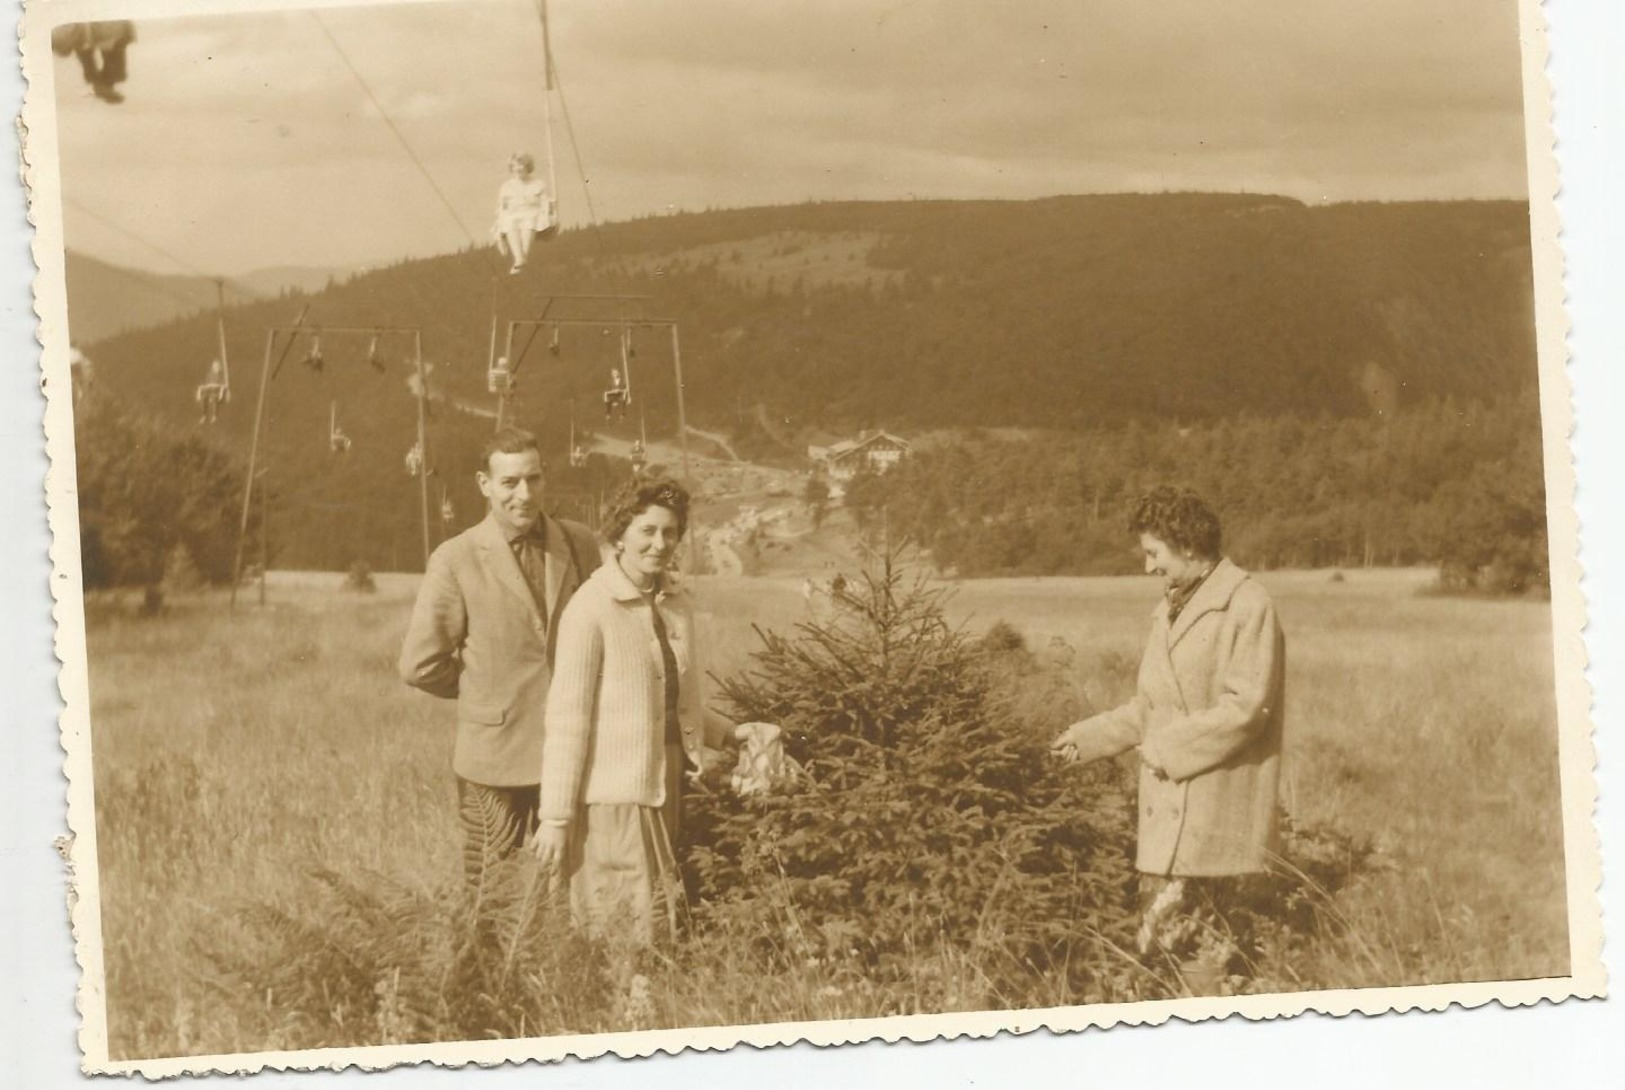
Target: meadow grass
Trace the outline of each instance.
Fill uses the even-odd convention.
[[[450,768],[452,708],[401,686],[393,670],[415,580],[382,576],[377,595],[344,594],[338,576],[274,579],[267,609],[244,602],[231,614],[217,593],[173,602],[164,618],[138,621],[111,602],[92,602],[89,638],[97,825],[111,1051],[118,1059],[387,1040],[390,1029],[336,1001],[319,1031],[296,1023],[277,994],[249,994],[212,964],[205,947],[228,941],[246,904],[297,914],[312,907],[311,871],[379,877],[427,905],[454,882],[461,866]],[[1320,905],[1334,925],[1268,972],[1283,987],[1353,987],[1563,975],[1569,970],[1549,610],[1543,603],[1424,597],[1414,573],[1354,573],[1334,584],[1324,572],[1265,575],[1289,634],[1287,804],[1298,826],[1325,824],[1370,841],[1375,851],[1354,881]],[[977,955],[922,942],[914,986],[880,991],[849,966],[802,963],[772,975],[714,938],[700,955],[657,972],[650,1025],[698,1025],[856,1017],[976,1006],[988,1002]],[[1107,707],[1127,694],[1157,590],[1145,579],[1013,579],[959,583],[947,611],[973,634],[1002,619],[1017,628],[1076,700],[1042,702],[1055,708]],[[749,666],[754,624],[782,631],[809,615],[796,580],[699,578],[710,669],[724,676]],[[526,1031],[621,1028],[561,1009],[558,1024]],[[1086,1000],[1056,987],[1054,1003]]]

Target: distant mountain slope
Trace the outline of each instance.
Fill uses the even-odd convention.
[[[1028,202],[828,203],[659,217],[566,233],[541,248],[530,272],[515,278],[484,248],[376,269],[309,297],[314,322],[415,325],[447,401],[490,406],[484,378],[495,313],[502,343],[508,319],[541,314],[548,296],[605,292],[651,296],[617,303],[555,299],[549,317],[604,317],[603,323],[563,326],[557,355],[520,329],[513,353],[523,355],[518,420],[541,431],[556,462],[562,460],[573,402],[579,427],[604,429],[598,396],[620,357],[614,317],[653,316],[677,320],[689,424],[731,433],[743,451],[793,444],[803,432],[883,425],[899,430],[1001,426],[1081,430],[1136,420],[1203,420],[1241,415],[1348,416],[1446,397],[1476,401],[1530,388],[1535,379],[1528,207],[1511,201],[1310,207],[1280,197],[1194,194],[1067,197]],[[384,337],[385,375],[365,366],[366,339],[333,335],[323,340],[327,367],[318,375],[290,360],[274,385],[267,451],[290,504],[308,493],[312,509],[378,508],[352,543],[325,529],[318,541],[284,520],[292,562],[335,564],[380,533],[412,533],[417,493],[400,466],[414,430],[407,341]],[[191,393],[215,348],[211,317],[203,315],[117,336],[96,349],[97,376],[190,428],[196,415]],[[245,452],[267,325],[292,322],[305,298],[289,298],[234,306],[228,320],[236,396],[214,435]],[[606,427],[630,436],[643,416],[652,437],[676,432],[672,339],[663,327],[634,330],[634,418]],[[447,494],[465,514],[479,506],[466,472],[491,421],[445,407],[435,416],[433,444],[456,468]],[[334,401],[356,448],[343,467],[326,453],[327,416]],[[83,278],[69,277],[71,310],[94,310]],[[554,476],[558,488],[592,490],[564,466]]]
[[[234,276],[233,281],[250,292],[273,297],[286,292],[314,293],[324,290],[329,284],[354,274],[357,270],[346,268],[298,266],[277,266]]]
[[[215,281],[208,278],[160,274],[118,266],[69,250],[66,256],[66,274],[72,338],[76,344],[88,345],[118,333],[159,324],[203,310],[213,311],[217,304]],[[298,267],[282,267],[260,270],[226,280],[224,287],[227,306],[279,295],[285,291],[313,291],[323,289],[333,279],[347,274],[346,270]]]

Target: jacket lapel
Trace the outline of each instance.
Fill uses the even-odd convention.
[[[1165,598],[1153,612],[1153,632],[1145,664],[1145,688],[1154,693],[1166,693],[1174,697],[1182,714],[1186,711],[1183,695],[1171,657],[1172,642],[1167,614],[1167,602]]]
[[[552,622],[556,623],[562,601],[566,596],[566,579],[575,579],[566,529],[555,520],[544,515],[546,547],[545,566],[545,580],[547,601],[553,614]]]
[[[1199,618],[1207,613],[1226,608],[1236,590],[1248,575],[1227,559],[1221,559],[1169,627],[1168,647],[1170,651],[1192,627]]]
[[[526,605],[533,621],[542,619],[533,594],[520,567],[517,559],[495,519],[489,516],[480,525],[479,541],[486,568],[497,580]],[[552,566],[550,558],[548,566],[550,571]]]

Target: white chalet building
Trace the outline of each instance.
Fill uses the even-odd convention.
[[[842,440],[827,446],[809,446],[806,451],[815,471],[822,471],[828,478],[837,489],[864,468],[876,473],[884,473],[911,454],[911,445],[907,440],[883,430],[861,432],[855,439]]]

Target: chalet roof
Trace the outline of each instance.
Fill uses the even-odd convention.
[[[833,462],[858,452],[882,440],[886,440],[906,451],[911,449],[911,445],[906,439],[883,430],[863,431],[855,438],[840,440],[822,447],[809,447],[809,454]]]
[[[851,449],[860,449],[881,440],[887,440],[905,449],[909,449],[911,445],[906,439],[884,430],[877,430],[872,432],[863,433],[855,440],[851,442]]]

